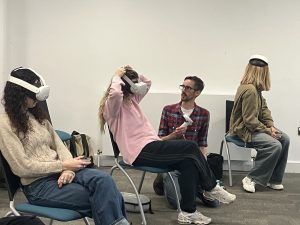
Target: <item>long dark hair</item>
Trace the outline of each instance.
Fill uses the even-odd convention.
[[[36,98],[34,93],[18,85],[8,81],[4,89],[4,95],[2,100],[2,104],[3,104],[6,112],[11,122],[13,128],[15,128],[18,135],[22,133],[26,136],[27,132],[31,129],[30,125],[28,122],[29,118],[28,111],[35,117],[40,124],[47,118],[45,113],[38,103],[34,108],[27,109],[29,110],[27,111],[25,110],[26,98],[29,97],[35,100]],[[23,68],[17,68],[11,72],[11,76],[21,79],[28,83],[35,85],[40,83],[40,79],[32,70]]]

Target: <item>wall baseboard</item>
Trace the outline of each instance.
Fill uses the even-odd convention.
[[[231,167],[233,171],[249,171],[252,167],[253,166],[252,161],[246,161],[236,160],[232,160],[231,163]],[[102,166],[109,167],[114,165],[114,156],[102,155],[99,158],[99,162],[96,154],[95,157],[94,163],[98,166]],[[296,161],[289,161],[287,162],[286,173],[300,173],[300,162]],[[224,164],[223,166],[224,170],[228,170],[228,165],[226,160],[224,160]]]

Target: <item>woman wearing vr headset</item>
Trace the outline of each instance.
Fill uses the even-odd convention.
[[[13,172],[20,177],[23,187],[23,191],[30,203],[43,206],[58,207],[75,210],[85,216],[93,218],[96,225],[129,225],[125,214],[124,201],[111,176],[96,169],[85,168],[90,162],[85,161],[82,156],[74,158],[58,136],[40,107],[38,101],[46,100],[49,94],[50,88],[46,85],[41,76],[30,69],[23,68],[19,68],[12,71],[9,79],[5,87],[3,101],[5,112],[0,115],[0,148],[3,155],[8,162]]]
[[[180,203],[181,211],[178,216],[178,223],[183,224],[210,224],[211,218],[205,216],[196,210],[196,187],[199,182],[206,192],[206,196],[220,200],[225,203],[229,203],[234,201],[236,196],[227,192],[216,184],[216,180],[203,155],[200,153],[199,148],[195,142],[183,140],[174,140],[162,141],[143,113],[139,106],[140,101],[145,96],[151,85],[151,81],[144,76],[140,75],[129,66],[118,68],[106,92],[100,103],[99,112],[101,130],[104,132],[104,125],[107,124],[120,150],[125,162],[137,166],[151,166],[164,168],[167,166],[180,171],[179,184],[182,197]]]
[[[268,59],[261,55],[252,55],[250,59],[239,87],[235,96],[234,104],[230,121],[230,135],[235,135],[246,143],[249,143],[257,152],[255,164],[246,177],[242,180],[242,184],[245,191],[253,193],[255,192],[255,184],[259,184],[263,186],[267,186],[276,190],[282,190],[283,188],[282,181],[287,161],[289,145],[289,137],[284,133],[275,127],[270,111],[267,106],[265,98],[262,95],[262,91],[269,91],[271,85],[269,72]]]

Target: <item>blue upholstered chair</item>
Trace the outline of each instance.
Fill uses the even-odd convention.
[[[68,133],[64,131],[59,130],[55,130],[58,135],[63,142],[69,141],[71,139],[71,135]]]
[[[14,174],[12,172],[7,162],[3,156],[0,149],[0,167],[4,177],[6,183],[10,204],[9,202],[9,207],[11,211],[6,214],[6,216],[19,216],[22,214],[29,214],[50,219],[50,225],[53,223],[53,220],[64,221],[70,221],[79,219],[83,219],[86,225],[90,225],[89,224],[88,218],[85,217],[78,212],[72,210],[60,208],[44,207],[31,204],[27,202],[16,204],[14,200],[16,194],[21,188],[20,178]]]
[[[237,146],[240,147],[247,149],[251,149],[251,159],[254,164],[256,153],[255,149],[253,149],[252,143],[247,143],[245,142],[237,136],[235,135],[231,135],[227,132],[229,131],[230,118],[234,103],[234,101],[227,100],[226,103],[226,115],[225,122],[226,122],[225,126],[225,130],[226,132],[222,140],[220,148],[220,156],[221,154],[222,156],[224,143],[225,143],[225,147],[227,156],[228,167],[229,181],[229,186],[232,186],[232,175],[231,164],[230,149],[228,143],[232,143]]]
[[[181,212],[179,200],[178,193],[175,183],[170,173],[171,169],[167,168],[161,168],[145,166],[134,166],[126,164],[124,161],[119,159],[119,156],[120,152],[116,142],[114,140],[112,133],[109,131],[115,159],[115,164],[111,169],[111,174],[112,176],[114,170],[119,168],[126,177],[130,183],[133,188],[138,202],[139,208],[139,210],[141,214],[142,220],[142,224],[145,225],[147,224],[141,201],[139,195],[141,191],[142,186],[146,172],[155,173],[167,173],[171,180],[173,184],[176,195],[177,205],[177,210]],[[142,175],[138,188],[136,188],[135,184],[126,171],[126,169],[131,169],[138,170],[143,172]]]

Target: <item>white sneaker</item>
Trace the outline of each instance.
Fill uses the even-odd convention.
[[[201,225],[206,224],[204,225],[211,223],[211,218],[205,216],[196,210],[194,213],[189,213],[182,211],[179,213],[178,218],[178,223],[181,224],[203,224]]]
[[[275,190],[283,190],[284,188],[285,187],[281,184],[276,184],[268,183],[267,186],[268,187]]]
[[[245,177],[242,181],[243,189],[248,192],[254,193],[255,191],[255,185],[256,183],[249,178],[247,177]]]
[[[211,198],[219,200],[222,203],[228,204],[232,202],[236,199],[236,195],[232,194],[228,192],[223,188],[218,185],[216,185],[211,191],[207,191],[206,190],[205,195]]]

